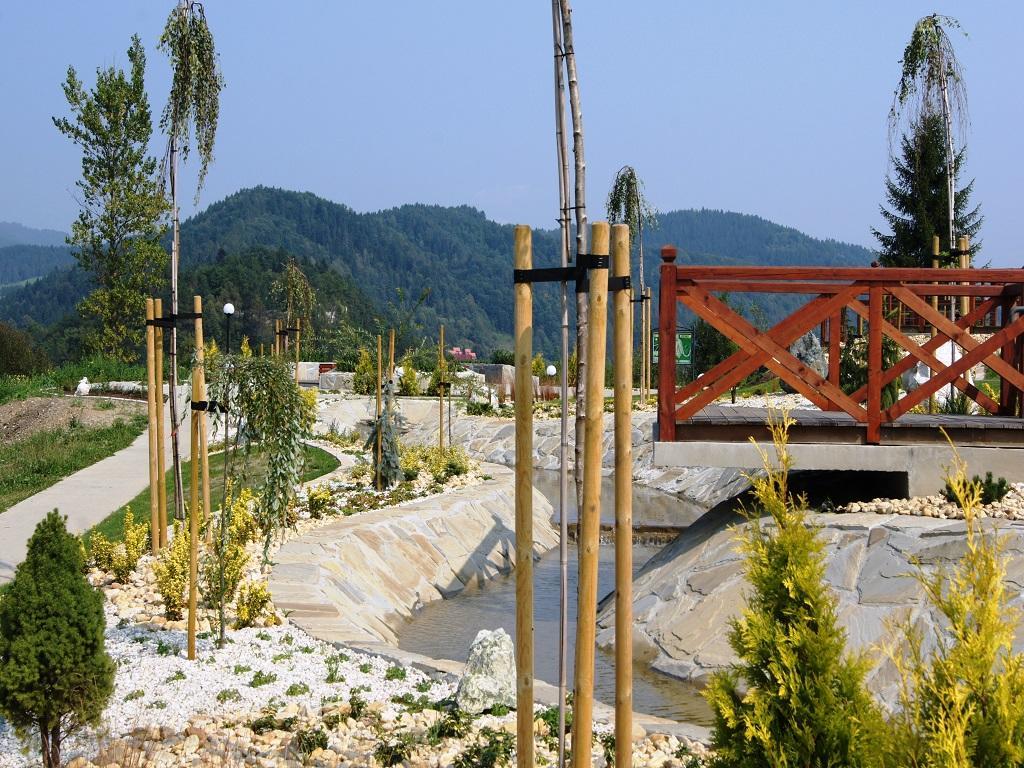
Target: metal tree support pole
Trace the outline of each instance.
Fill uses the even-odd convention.
[[[189,660],[196,660],[196,645],[198,586],[198,553],[199,499],[204,490],[200,488],[199,476],[201,413],[193,409],[191,413],[191,480],[189,526],[190,548],[189,577],[189,611],[187,627],[187,651]],[[193,311],[200,316],[194,320],[196,353],[192,374],[192,402],[197,403],[205,400],[203,377],[203,362],[204,358],[202,320],[202,301],[200,296],[193,296]]]
[[[168,515],[167,510],[165,427],[163,396],[164,379],[163,374],[163,361],[164,333],[162,328],[158,326],[155,330],[155,369],[157,385],[157,444],[158,478],[157,488],[159,507],[159,545],[161,549],[167,546],[168,541],[167,530]],[[163,318],[162,303],[162,298],[156,298],[154,302],[154,312],[155,318]]]
[[[532,461],[533,397],[532,374],[532,285],[518,282],[514,287],[515,431],[515,503],[516,599],[515,627],[517,679],[517,768],[533,768],[535,762],[533,731],[534,673],[533,558],[533,472]],[[517,225],[514,234],[514,269],[532,269],[532,235],[529,226]]]
[[[160,550],[159,501],[157,486],[159,481],[158,472],[157,393],[156,389],[155,352],[155,328],[151,322],[154,318],[154,300],[147,296],[145,304],[145,314],[147,322],[146,331],[147,383],[147,403],[148,409],[150,500],[151,523],[150,528],[151,552],[155,557]]]
[[[572,748],[572,763],[575,768],[591,768],[593,692],[600,513],[605,358],[606,352],[608,270],[593,269],[590,276],[588,355],[586,392],[584,464],[583,475],[583,506],[579,512],[578,561],[579,575],[574,678],[575,688]],[[609,252],[609,226],[607,222],[595,222],[591,229],[592,255],[608,257]]]
[[[616,768],[632,768],[632,712],[633,708],[632,647],[632,437],[631,415],[632,411],[633,326],[630,316],[632,308],[629,291],[619,288],[614,295],[614,378],[615,550],[615,760]],[[613,272],[616,277],[629,276],[629,228],[624,223],[612,227]]]

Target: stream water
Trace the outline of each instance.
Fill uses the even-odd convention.
[[[406,624],[399,636],[399,648],[435,657],[464,661],[478,630],[503,628],[514,637],[515,578],[511,576],[497,578],[478,588],[468,588],[454,598],[429,604]],[[655,672],[645,662],[634,662],[634,709],[648,714],[699,724],[710,724],[710,712],[696,685]],[[557,685],[559,636],[559,556],[556,548],[541,557],[535,566],[535,673],[538,679]],[[638,486],[634,490],[633,512],[636,524],[657,527],[685,527],[701,513],[698,507],[685,504],[673,496]],[[598,649],[595,668],[595,696],[604,703],[614,705],[614,657]],[[576,612],[577,574],[577,548],[572,542],[569,547],[569,642],[567,679],[571,691]],[[599,599],[614,589],[614,549],[609,545],[601,545],[598,590]],[[554,508],[558,509],[557,473],[537,471],[535,485],[550,499]],[[604,478],[602,492],[602,522],[612,521],[613,480]],[[658,551],[657,547],[636,545],[633,551],[635,572]],[[570,497],[568,515],[570,522],[575,520],[575,500]]]

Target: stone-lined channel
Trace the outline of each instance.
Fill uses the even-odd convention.
[[[433,657],[464,661],[478,630],[502,627],[514,636],[515,577],[511,575],[494,579],[480,587],[468,588],[454,598],[428,604],[399,630],[399,648]],[[652,715],[703,725],[711,724],[710,712],[696,685],[655,672],[642,660],[634,663],[634,710]],[[558,680],[559,608],[559,561],[557,548],[546,553],[535,566],[535,652],[537,677],[554,685]],[[688,505],[673,496],[641,486],[634,486],[634,518],[637,525],[655,528],[684,525],[693,521],[702,511],[694,505]],[[595,693],[598,699],[610,705],[614,705],[614,677],[613,656],[600,650],[596,656]],[[575,631],[576,601],[576,545],[569,544],[569,663],[569,687],[572,687],[572,647]],[[614,551],[610,545],[602,545],[600,552],[599,598],[607,594],[614,588]],[[557,473],[537,470],[535,485],[558,508]],[[613,520],[613,479],[604,478],[602,493],[602,523]],[[659,548],[637,544],[634,548],[634,571],[638,570]],[[575,521],[575,499],[569,498],[569,522]]]

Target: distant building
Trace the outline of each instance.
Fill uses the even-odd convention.
[[[451,348],[448,354],[453,360],[463,362],[475,361],[477,357],[476,353],[470,348],[466,348],[464,349],[456,346]]]

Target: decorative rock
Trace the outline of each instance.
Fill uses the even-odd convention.
[[[827,366],[824,353],[817,335],[809,331],[794,342],[789,351],[802,363],[822,375],[826,374]],[[783,391],[792,394],[796,392],[785,381],[780,382]]]
[[[464,676],[460,682],[456,695],[459,707],[472,714],[477,714],[498,705],[514,708],[516,701],[516,685],[514,651],[511,638],[502,628],[492,631],[482,630],[478,633],[471,646]]]

